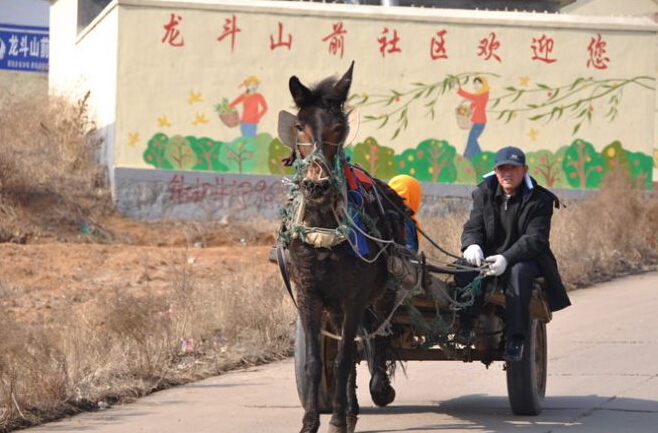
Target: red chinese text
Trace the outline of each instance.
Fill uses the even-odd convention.
[[[334,55],[340,53],[340,57],[343,58],[344,46],[344,35],[348,32],[343,29],[343,22],[338,22],[333,24],[333,32],[326,36],[321,40],[325,42],[329,40],[329,52]]]
[[[286,47],[290,50],[292,42],[292,35],[288,33],[288,40],[286,41],[283,40],[283,26],[281,22],[278,22],[278,39],[275,43],[273,35],[270,35],[270,50],[274,50],[274,49],[282,47]]]
[[[445,46],[445,35],[447,34],[447,30],[444,29],[436,32],[436,36],[431,38],[430,49],[430,55],[433,60],[440,59],[447,59],[448,57]]]
[[[397,45],[400,39],[395,28],[393,31],[392,37],[389,41],[389,30],[386,26],[381,34],[383,35],[376,40],[380,43],[380,51],[383,58],[388,53],[401,52],[401,49]]]
[[[533,52],[532,60],[537,60],[542,61],[546,63],[554,63],[557,59],[549,57],[553,49],[554,44],[554,40],[548,37],[544,34],[539,38],[533,38],[532,41],[531,48]]]
[[[587,67],[593,67],[597,69],[607,69],[607,63],[610,62],[610,58],[605,56],[606,50],[605,48],[607,44],[602,38],[600,34],[597,34],[597,37],[592,37],[591,41],[588,47],[589,57],[587,61]]]
[[[235,35],[242,30],[236,26],[236,19],[235,15],[232,15],[232,18],[226,18],[223,27],[223,33],[216,40],[221,41],[230,35],[231,38],[231,51],[233,52],[234,49]]]
[[[478,48],[477,56],[484,56],[484,60],[490,60],[492,57],[499,62],[502,62],[501,58],[497,53],[496,55],[496,51],[500,46],[500,42],[496,40],[497,36],[495,32],[491,32],[489,36],[484,38],[480,40],[480,44]]]
[[[168,24],[164,25],[166,32],[164,36],[161,41],[162,43],[166,42],[173,46],[178,46],[176,47],[184,46],[184,39],[182,38],[180,30],[176,28],[182,19],[181,15],[176,15],[173,13],[171,13],[170,20]]]

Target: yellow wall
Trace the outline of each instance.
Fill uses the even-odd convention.
[[[458,127],[455,111],[462,99],[453,89],[442,87],[454,76],[461,76],[464,90],[474,92],[472,80],[479,73],[487,78],[491,87],[485,128],[478,141],[484,153],[509,145],[519,146],[529,153],[543,151],[556,152],[579,141],[591,144],[598,153],[606,149],[609,157],[619,150],[605,148],[617,139],[625,152],[652,155],[654,139],[655,49],[656,25],[647,20],[579,17],[557,15],[309,4],[294,2],[170,2],[118,0],[118,12],[107,15],[77,45],[95,37],[78,68],[93,65],[94,74],[112,67],[112,27],[117,25],[118,55],[116,86],[115,165],[123,167],[146,168],[157,167],[149,153],[156,137],[209,140],[235,144],[242,136],[240,129],[224,126],[213,109],[224,97],[233,100],[245,89],[239,86],[247,76],[256,76],[260,82],[258,90],[270,107],[258,124],[258,132],[269,136],[248,142],[250,155],[261,162],[238,166],[224,160],[223,171],[269,174],[268,160],[273,161],[271,139],[276,136],[277,111],[293,107],[287,84],[290,75],[297,75],[307,85],[330,75],[341,74],[355,61],[352,102],[363,119],[355,143],[370,137],[396,155],[396,165],[408,150],[429,139],[449,145],[460,156],[465,150],[469,131]],[[543,35],[552,40],[551,63],[533,60],[532,44]],[[339,21],[345,30],[343,54],[330,52],[329,41],[322,41]],[[400,52],[381,54],[379,41],[385,28],[398,34]],[[493,33],[500,44],[495,53],[501,61],[478,54],[480,44]],[[431,59],[431,39],[444,29],[446,58]],[[86,85],[113,96],[112,71]],[[593,67],[588,46],[599,39],[605,46],[600,69]],[[238,29],[232,51],[230,37],[217,41],[227,20],[235,16]],[[283,36],[292,35],[292,48],[270,49],[271,38],[278,40],[278,23],[282,23]],[[199,169],[194,158],[175,166],[171,159],[168,168]],[[399,118],[407,121],[394,139]],[[166,34],[172,16],[180,22]],[[391,116],[384,128],[377,127],[386,114]],[[406,117],[399,111],[407,105]],[[180,149],[190,152],[188,143]],[[222,153],[211,156],[222,160]]]

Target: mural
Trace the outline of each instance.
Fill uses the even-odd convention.
[[[439,19],[408,23],[405,18],[388,16],[389,22],[363,15],[347,22],[323,13],[297,21],[284,14],[242,11],[238,5],[210,12],[148,10],[151,28],[138,38],[126,58],[140,59],[147,54],[162,64],[181,65],[180,77],[169,77],[178,87],[151,89],[154,97],[118,110],[117,129],[124,142],[117,145],[117,160],[120,165],[151,167],[155,169],[290,175],[292,170],[280,163],[290,150],[276,138],[276,111],[293,108],[286,82],[294,73],[309,85],[343,68],[346,59],[356,58],[355,81],[347,104],[360,113],[361,125],[357,139],[345,149],[351,160],[382,180],[406,173],[424,182],[473,184],[492,169],[496,149],[512,144],[525,150],[531,174],[542,184],[556,188],[597,188],[608,171],[622,169],[647,188],[651,188],[652,172],[658,161],[658,152],[653,152],[654,107],[653,42],[656,30],[639,29],[622,32],[563,23],[553,28],[550,23],[528,25],[521,13],[513,15],[518,25],[504,27],[478,20],[449,24]],[[198,72],[183,68],[199,51],[215,53],[218,60],[214,65],[199,65]],[[299,57],[312,54],[325,60],[307,68]],[[126,94],[138,92],[137,84],[125,82],[118,87]],[[151,74],[168,76],[155,62]],[[122,23],[128,28],[138,20],[129,15]],[[156,86],[147,81],[142,86]]]

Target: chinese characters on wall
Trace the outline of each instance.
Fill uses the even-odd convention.
[[[586,68],[606,69],[611,60],[607,53],[607,43],[600,33],[581,44]],[[405,42],[404,36],[395,28],[384,25],[378,35],[372,37],[372,49],[378,51],[380,56],[385,58],[397,53],[401,53]],[[328,55],[343,57],[349,32],[342,20],[333,23],[318,39],[318,44],[324,44],[324,50]],[[553,52],[556,47],[555,39],[549,35],[543,33],[532,36],[528,42],[527,56],[529,60],[551,64],[559,61]],[[473,55],[484,61],[505,62],[499,50],[507,42],[495,32],[491,31],[482,35],[473,45]],[[450,38],[454,33],[442,28],[427,34],[428,53],[431,60],[449,59]],[[164,29],[161,40],[161,44],[167,44],[173,47],[185,47],[183,20],[181,15],[170,13],[169,18],[161,25]],[[236,41],[243,30],[238,24],[239,17],[233,15],[224,18],[224,23],[218,26],[219,35],[216,39],[218,43],[230,43],[231,53],[235,52]],[[284,23],[278,20],[269,35],[268,47],[270,51],[282,48],[289,51],[293,49],[293,34]],[[409,39],[409,45],[417,45],[417,41]],[[458,49],[463,50],[463,44]],[[250,31],[246,27],[243,31]]]

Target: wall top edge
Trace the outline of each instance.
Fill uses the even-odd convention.
[[[76,38],[76,44],[85,38],[87,34],[88,34],[107,16],[118,6],[119,2],[118,0],[112,0],[101,12],[100,14],[93,19],[91,23],[78,34]]]
[[[646,17],[587,16],[538,12],[534,13],[520,12],[421,8],[417,7],[391,7],[360,5],[330,4],[257,0],[191,0],[186,1],[164,0],[113,0],[112,5],[146,8],[163,8],[243,11],[249,13],[269,13],[281,15],[312,16],[334,16],[357,19],[366,18],[385,20],[430,22],[440,20],[444,23],[467,24],[487,24],[507,26],[545,27],[548,23],[551,27],[566,28],[646,32],[658,33],[658,24]]]

